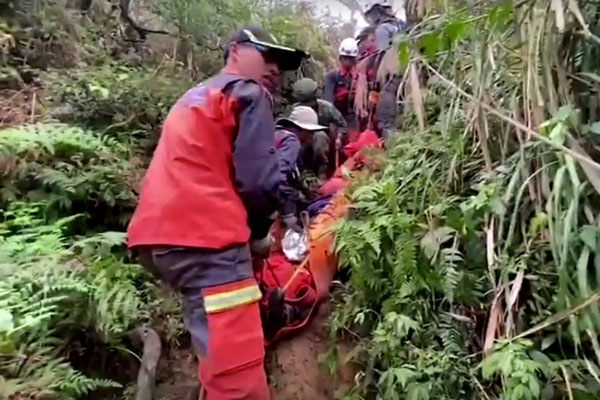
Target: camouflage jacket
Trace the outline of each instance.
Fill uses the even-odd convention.
[[[344,118],[339,110],[330,102],[322,99],[318,99],[317,102],[318,106],[318,110],[314,110],[318,113],[318,121],[319,125],[330,127],[331,125],[335,126],[339,138],[345,136],[347,129],[347,124]],[[301,103],[296,103],[293,107],[297,106],[302,105]]]

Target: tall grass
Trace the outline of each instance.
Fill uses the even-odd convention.
[[[408,11],[420,22],[397,42],[400,71],[406,77],[403,89],[404,112],[397,140],[386,153],[387,167],[374,179],[358,180],[350,193],[355,205],[349,219],[339,227],[337,245],[342,260],[354,273],[349,289],[358,293],[340,302],[331,323],[337,332],[369,332],[359,341],[366,374],[352,396],[359,398],[405,398],[448,398],[595,398],[600,392],[600,309],[598,305],[600,285],[600,166],[597,161],[600,73],[598,64],[600,3],[589,1],[560,0],[488,1],[422,1],[408,1]],[[419,244],[416,254],[406,253],[417,239]],[[415,364],[437,371],[415,368]],[[449,367],[447,357],[455,361]]]

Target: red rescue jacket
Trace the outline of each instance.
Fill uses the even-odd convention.
[[[254,237],[262,237],[268,230],[268,218],[279,206],[279,186],[281,178],[274,146],[274,123],[271,100],[267,92],[257,83],[231,72],[223,72],[190,90],[178,101],[165,120],[160,140],[143,182],[138,205],[128,229],[129,246],[150,245],[167,245],[219,249],[248,242],[251,232]]]
[[[324,80],[324,99],[332,103],[342,114],[346,119],[349,114],[353,114],[354,100],[355,93],[353,89],[354,70],[340,68],[331,71],[326,74]]]

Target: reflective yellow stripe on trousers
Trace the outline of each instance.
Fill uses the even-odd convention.
[[[228,292],[209,295],[205,296],[204,300],[205,304],[206,313],[213,313],[227,310],[238,306],[255,302],[261,299],[262,295],[258,286],[254,285],[248,287],[235,290]]]

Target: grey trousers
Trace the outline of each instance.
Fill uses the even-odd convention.
[[[195,349],[200,356],[205,356],[207,352],[208,328],[207,318],[202,290],[208,288],[245,280],[254,277],[253,272],[250,251],[248,245],[232,247],[224,250],[215,250],[179,247],[142,247],[136,248],[140,263],[158,278],[183,295],[185,308],[184,323],[191,336]]]
[[[396,75],[385,84],[381,91],[376,111],[376,118],[379,132],[381,132],[385,142],[394,134],[397,128],[396,126],[396,122],[399,112],[397,100],[397,94],[401,81],[401,76]]]

